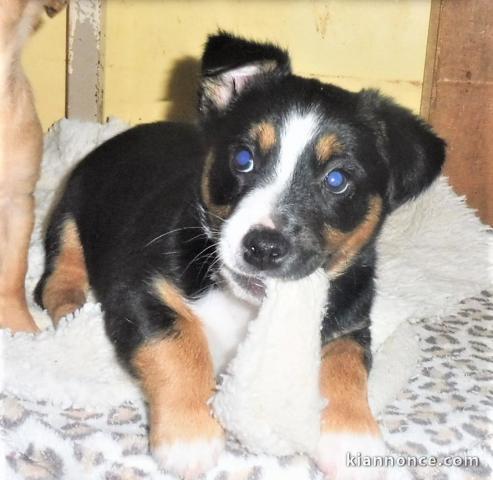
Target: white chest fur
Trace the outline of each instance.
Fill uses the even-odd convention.
[[[256,316],[257,309],[236,297],[228,291],[216,289],[209,292],[203,297],[189,305],[192,310],[201,320],[204,326],[204,331],[207,337],[213,361],[215,373],[218,374],[229,362],[235,356],[237,347],[244,340],[247,330],[248,322]]]

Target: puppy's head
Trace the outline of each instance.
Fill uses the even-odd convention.
[[[202,197],[208,213],[211,230],[217,232],[222,273],[241,297],[257,302],[262,297],[265,278],[300,278],[323,266],[332,276],[341,275],[374,240],[386,215],[428,186],[439,173],[444,159],[444,144],[423,121],[375,91],[351,92],[292,74],[288,53],[270,44],[260,44],[221,33],[209,38],[203,57],[199,105],[203,125],[210,149],[202,179]]]

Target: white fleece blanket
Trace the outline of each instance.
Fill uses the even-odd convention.
[[[170,478],[156,470],[156,466],[146,452],[145,411],[141,395],[137,387],[117,363],[110,344],[104,336],[100,307],[90,301],[74,317],[63,320],[56,332],[50,327],[48,317],[33,305],[37,322],[46,329],[39,335],[0,333],[2,345],[2,398],[5,414],[1,423],[9,459],[5,468],[10,478],[29,478],[25,471],[37,470],[39,478]],[[419,369],[423,353],[419,331],[424,322],[412,323],[424,318],[438,325],[446,315],[457,313],[459,301],[476,294],[492,284],[488,276],[489,236],[471,211],[465,207],[464,200],[455,196],[442,177],[418,200],[409,203],[394,213],[386,224],[378,246],[380,257],[377,286],[377,298],[372,314],[376,356],[370,384],[370,398],[374,412],[382,412],[394,402]],[[41,178],[36,192],[38,220],[31,245],[27,289],[31,291],[42,270],[41,224],[60,180],[77,160],[99,143],[125,128],[123,123],[117,120],[101,125],[62,120],[47,134]],[[231,446],[217,469],[207,478],[275,478],[292,479],[317,478],[318,473],[304,457],[290,457],[284,461],[268,457],[247,457]],[[134,428],[133,434],[124,430],[128,425]],[[103,416],[108,421],[95,425]]]

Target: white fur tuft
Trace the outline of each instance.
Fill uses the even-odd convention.
[[[215,466],[224,448],[224,439],[220,438],[215,438],[211,439],[201,439],[188,442],[180,441],[170,444],[164,444],[152,450],[152,453],[160,468],[178,475],[185,480],[192,480],[197,478],[205,473]]]
[[[237,347],[243,340],[246,334],[248,322],[255,316],[257,310],[235,296],[227,290],[214,289],[198,300],[190,303],[190,307],[201,321],[207,338],[216,374],[222,371],[235,355]]]
[[[315,456],[317,464],[330,480],[379,480],[384,478],[384,472],[382,468],[363,466],[352,466],[347,455],[355,456],[360,455],[373,458],[378,457],[383,457],[386,452],[385,444],[380,437],[366,434],[344,432],[342,433],[325,433],[321,435]]]

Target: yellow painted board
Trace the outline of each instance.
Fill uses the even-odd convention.
[[[23,56],[23,64],[33,89],[36,101],[38,113],[44,130],[48,129],[55,121],[63,117],[65,112],[65,69],[66,47],[66,19],[65,10],[53,18],[43,17],[41,24],[28,41]]]
[[[431,0],[143,0],[106,0],[104,80],[105,89],[104,116],[119,116],[132,123],[168,118],[189,119],[195,111],[195,92],[199,57],[207,35],[221,28],[250,38],[273,41],[290,50],[294,71],[301,75],[311,76],[354,90],[366,87],[377,87],[415,111],[419,111]],[[65,113],[65,12],[52,19],[46,19],[28,43],[24,56],[24,65],[33,85],[41,119],[45,129]]]
[[[419,112],[430,8],[430,0],[327,0],[321,1],[297,0],[108,0],[106,16],[105,115],[120,117],[133,123],[166,118],[190,118],[195,108],[195,85],[200,53],[207,34],[222,28],[244,36],[260,40],[267,39],[290,49],[294,71],[300,75],[311,76],[354,90],[366,87],[379,88],[413,110]]]

